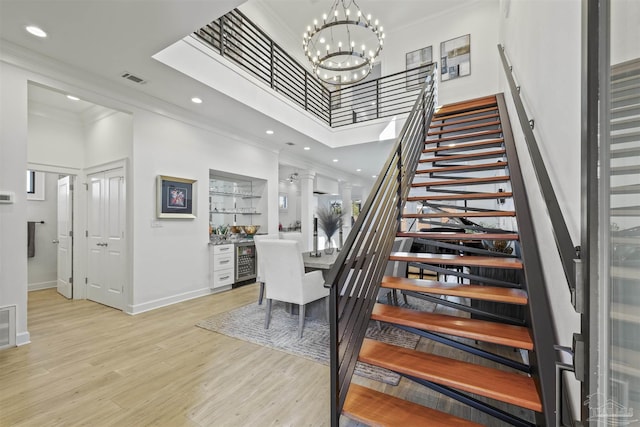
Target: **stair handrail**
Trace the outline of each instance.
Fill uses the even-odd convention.
[[[435,63],[427,76],[413,107],[344,245],[326,279],[326,286],[330,288],[330,362],[331,388],[331,425],[337,427],[342,409],[369,321],[397,231],[400,225],[402,213],[424,145],[424,141],[437,103],[437,67]]]
[[[193,36],[217,53],[241,68],[253,77],[287,99],[333,128],[409,113],[419,92],[423,80],[432,70],[433,64],[425,64],[396,73],[369,80],[353,85],[333,87],[324,84],[310,71],[278,44],[263,30],[238,9],[234,9],[194,32]]]
[[[498,50],[509,86],[526,143],[541,191],[546,203],[556,244],[572,298],[575,299],[576,285],[575,260],[579,258],[579,249],[573,242],[548,173],[537,142],[533,132],[533,124],[528,117],[520,95],[520,87],[516,84],[513,72],[513,68],[509,63],[506,57],[504,46],[498,43]]]

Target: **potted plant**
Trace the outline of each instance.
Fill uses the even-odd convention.
[[[334,249],[331,241],[332,237],[342,226],[342,214],[337,210],[328,206],[319,206],[316,212],[319,227],[323,230],[327,238],[327,241],[325,247],[325,253],[329,254],[333,253]]]

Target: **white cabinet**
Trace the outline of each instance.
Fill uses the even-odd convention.
[[[216,290],[229,289],[234,282],[235,273],[234,260],[234,244],[220,244],[218,245],[210,245],[209,249],[210,253],[210,288]]]

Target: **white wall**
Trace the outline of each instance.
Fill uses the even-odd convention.
[[[131,157],[133,133],[133,120],[132,115],[124,112],[111,111],[106,114],[95,119],[90,120],[85,123],[84,139],[85,143],[84,150],[84,166],[89,167]]]
[[[432,45],[433,60],[438,62],[440,68],[440,43],[470,33],[471,47],[471,75],[444,82],[439,82],[438,101],[440,105],[495,93],[498,89],[498,64],[495,59],[495,54],[498,37],[498,18],[499,4],[498,0],[484,0],[438,15],[426,17],[423,21],[400,29],[386,28],[387,35],[382,56],[383,76],[406,70],[406,53]]]
[[[286,181],[287,176],[280,175],[279,189],[279,193],[288,196],[288,206],[286,210],[279,210],[279,223],[285,228],[291,227],[295,222],[301,220],[301,215],[300,202],[301,202],[299,181],[292,182]]]
[[[15,195],[15,204],[0,204],[0,306],[16,305],[16,344],[21,345],[30,341],[27,325],[27,264],[26,203],[27,125],[27,83],[23,71],[0,61],[0,191],[12,191]]]
[[[45,200],[27,200],[27,221],[36,221],[34,241],[35,245],[35,256],[28,259],[28,286],[29,290],[41,289],[55,286],[57,279],[57,245],[51,242],[56,239],[57,231],[57,186],[58,174],[46,173],[42,175],[45,180]],[[39,223],[44,220],[44,224]]]
[[[577,0],[560,1],[510,1],[509,16],[501,20],[501,41],[505,46],[505,52],[512,65],[517,84],[521,86],[520,93],[529,117],[535,120],[534,134],[539,142],[540,148],[574,241],[579,241],[580,206],[580,98],[581,2]],[[501,81],[504,89],[504,72],[500,71]],[[506,12],[502,9],[503,18]]]
[[[529,118],[536,119],[534,132],[574,243],[579,245],[580,211],[580,102],[581,2],[577,0],[555,1],[512,1],[506,0],[501,3],[500,16],[500,43],[505,44],[505,52],[512,66]],[[500,75],[500,85],[505,94],[526,186],[544,270],[544,275],[551,304],[558,344],[571,347],[573,334],[580,331],[580,319],[572,307],[566,280],[555,245],[545,201],[540,192],[512,99],[502,69]],[[580,407],[578,383],[574,381],[570,390],[573,397],[573,409],[578,412]],[[496,48],[494,56],[499,57]]]
[[[46,105],[29,102],[28,133],[28,159],[29,163],[53,165],[79,169],[83,167],[84,159],[84,132],[82,122],[77,115],[59,110]]]
[[[134,110],[133,172],[129,187],[133,192],[133,203],[133,300],[126,310],[134,313],[209,293],[208,276],[209,272],[208,255],[208,182],[210,169],[268,180],[269,206],[264,215],[268,215],[268,226],[266,232],[277,233],[278,215],[277,197],[278,189],[278,158],[276,153],[260,149],[252,145],[239,143],[229,136],[146,111]],[[193,179],[197,179],[197,219],[155,219],[155,181],[157,175],[166,175]]]

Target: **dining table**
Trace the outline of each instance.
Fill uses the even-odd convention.
[[[325,279],[328,272],[333,266],[339,254],[338,250],[334,250],[332,254],[328,254],[323,251],[319,251],[319,256],[311,256],[312,252],[302,252],[304,265],[306,271],[322,270]]]
[[[317,270],[321,270],[326,281],[328,273],[336,261],[339,253],[336,249],[332,254],[328,254],[323,251],[320,251],[320,256],[311,256],[311,252],[304,252],[302,253],[305,270],[307,272]],[[314,319],[328,319],[327,307],[322,299],[308,304],[306,310],[306,317]],[[293,307],[293,313],[297,315],[297,307]]]

